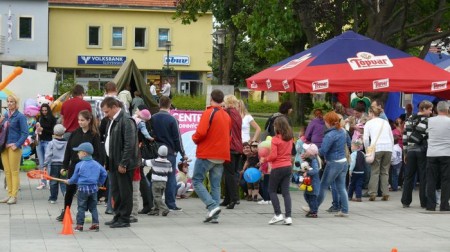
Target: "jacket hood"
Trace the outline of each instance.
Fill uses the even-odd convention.
[[[60,151],[62,150],[66,150],[65,149],[67,143],[66,140],[62,139],[54,139],[54,148],[55,148]]]

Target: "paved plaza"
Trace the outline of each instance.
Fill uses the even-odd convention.
[[[111,219],[111,215],[104,215],[105,208],[102,204],[98,206],[100,217],[100,232],[83,232],[72,235],[61,235],[62,223],[55,220],[63,206],[63,200],[59,198],[56,205],[47,203],[49,190],[36,190],[37,180],[29,180],[24,172],[21,172],[21,189],[17,205],[0,204],[0,252],[11,251],[15,252],[42,251],[64,252],[69,251],[97,252],[104,251],[126,251],[130,252],[151,251],[206,251],[215,252],[274,251],[278,252],[291,251],[390,251],[395,247],[399,252],[422,251],[450,251],[450,215],[438,212],[428,213],[419,207],[417,190],[410,208],[403,209],[400,202],[401,192],[392,192],[390,201],[386,202],[380,201],[370,202],[365,199],[363,203],[350,202],[350,216],[346,218],[335,217],[324,210],[330,206],[331,194],[328,194],[317,219],[306,219],[301,209],[305,204],[302,192],[296,191],[292,192],[293,206],[293,226],[277,224],[271,226],[267,224],[273,213],[272,206],[243,201],[233,210],[222,209],[220,224],[202,223],[206,212],[205,207],[199,199],[193,198],[179,200],[177,205],[183,208],[183,212],[171,212],[168,217],[140,215],[138,223],[133,223],[130,228],[112,229],[103,223]],[[76,199],[72,211],[72,219],[76,214]],[[0,199],[6,195],[5,191],[0,189]],[[3,181],[4,174],[0,172],[0,181]],[[89,228],[90,224],[85,224],[85,229]]]

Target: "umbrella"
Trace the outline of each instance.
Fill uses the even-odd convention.
[[[400,91],[412,93],[433,93],[438,96],[450,96],[450,92],[442,92],[448,90],[448,83],[450,79],[450,73],[420,59],[351,31],[347,31],[341,35],[286,59],[252,76],[246,80],[249,89],[258,90],[285,91],[302,93],[319,92],[352,92],[356,91],[377,92],[385,92]]]
[[[446,71],[450,72],[450,59],[448,59],[446,60],[441,62],[435,65],[445,70]]]

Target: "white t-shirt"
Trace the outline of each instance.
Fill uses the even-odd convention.
[[[156,90],[156,89],[155,85],[151,85],[150,88],[150,93],[153,95],[157,95]]]
[[[171,87],[170,83],[165,83],[167,84],[164,84],[161,91],[161,95],[169,97],[170,95]]]
[[[251,125],[250,124],[254,119],[251,115],[247,114],[249,115],[245,115],[242,119],[242,128],[241,132],[242,138],[242,142],[248,142],[250,139],[250,129]]]
[[[366,148],[373,143],[376,142],[376,152],[384,151],[391,152],[393,151],[394,140],[393,139],[392,131],[389,124],[386,120],[377,117],[370,120],[365,124],[364,129],[364,136],[363,134],[364,145]],[[378,141],[377,139],[378,136]]]

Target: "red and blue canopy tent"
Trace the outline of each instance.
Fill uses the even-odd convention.
[[[335,93],[360,91],[371,92],[400,92],[430,94],[444,98],[450,98],[450,91],[448,85],[450,81],[450,73],[427,62],[397,49],[393,48],[351,31],[347,31],[340,35],[323,43],[290,57],[246,79],[247,85],[251,90],[270,91],[282,91],[302,93],[325,92]]]

